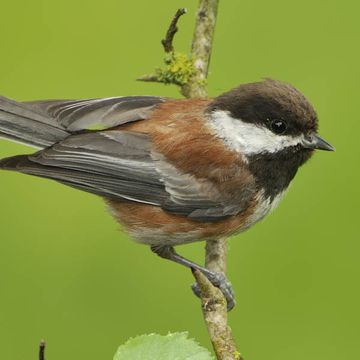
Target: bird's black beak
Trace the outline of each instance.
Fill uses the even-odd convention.
[[[303,147],[309,149],[316,149],[330,151],[335,151],[335,148],[316,133],[315,132],[305,136],[303,142]]]

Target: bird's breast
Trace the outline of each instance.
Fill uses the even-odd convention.
[[[262,190],[258,192],[255,198],[255,204],[253,212],[249,216],[245,225],[243,229],[244,230],[252,226],[261,220],[273,211],[277,207],[284,196],[286,192],[286,189],[280,192],[273,197],[269,196],[266,196],[266,192],[263,188]]]

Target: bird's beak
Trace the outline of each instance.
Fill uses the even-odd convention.
[[[302,143],[304,148],[311,149],[316,149],[330,151],[335,151],[335,148],[316,133],[315,132],[305,136],[303,141]]]

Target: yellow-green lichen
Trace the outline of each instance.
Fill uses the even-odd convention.
[[[190,78],[194,75],[195,69],[193,60],[186,55],[182,53],[175,52],[171,52],[166,54],[164,59],[165,67],[156,69],[155,75],[159,81],[168,84],[174,84],[182,86],[188,83]]]
[[[241,353],[237,351],[232,355],[234,355],[234,359],[239,360],[243,359],[242,358]]]

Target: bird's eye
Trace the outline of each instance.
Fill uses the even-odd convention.
[[[285,121],[277,119],[275,119],[271,121],[270,126],[272,131],[276,134],[282,134],[286,131],[287,127],[287,125]]]

